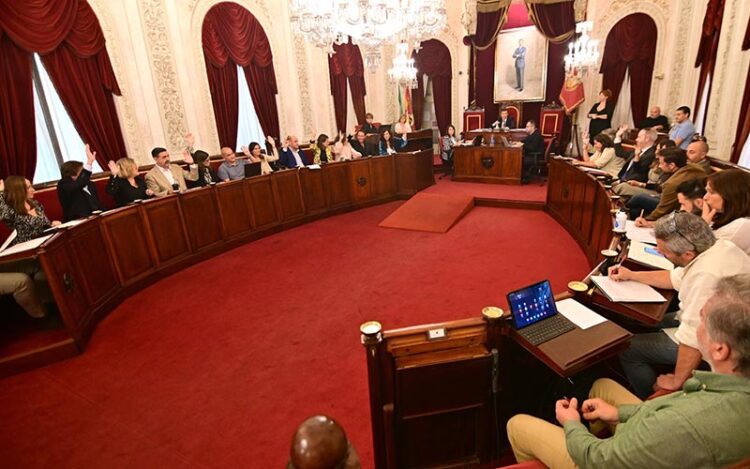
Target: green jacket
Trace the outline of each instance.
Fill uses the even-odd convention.
[[[614,437],[600,439],[591,434],[581,422],[569,421],[564,425],[567,449],[575,463],[582,468],[649,468],[706,468],[723,467],[750,457],[750,378],[702,371],[695,371],[692,377],[683,385],[683,392],[677,392],[636,405],[623,405],[619,407],[619,421]]]
[[[679,208],[676,189],[683,182],[689,180],[706,178],[706,173],[702,167],[697,164],[690,163],[680,168],[662,184],[662,188],[660,200],[656,209],[644,218],[650,221],[654,221],[666,215]]]

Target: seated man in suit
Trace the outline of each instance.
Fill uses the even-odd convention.
[[[187,190],[185,179],[195,181],[199,178],[198,166],[195,165],[191,155],[186,151],[183,152],[183,159],[185,163],[189,164],[189,171],[184,170],[180,165],[170,163],[170,157],[169,153],[165,148],[157,147],[152,150],[151,154],[155,161],[155,165],[145,176],[147,187],[153,191],[155,197],[162,197],[177,192]]]
[[[503,108],[500,112],[500,116],[497,121],[495,121],[492,125],[493,128],[506,129],[512,129],[516,128],[516,123],[513,117],[509,115],[508,109]]]
[[[238,160],[236,152],[228,147],[223,147],[221,150],[221,154],[224,160],[218,168],[217,173],[220,180],[224,182],[241,179],[245,178],[245,173],[244,166],[253,163],[260,163],[260,158],[256,158],[251,153],[248,158],[244,160]]]
[[[528,183],[530,176],[528,173],[535,162],[535,158],[544,153],[544,140],[534,120],[529,120],[526,125],[526,130],[529,135],[523,140],[522,183]]]
[[[283,146],[279,161],[281,165],[287,168],[298,168],[306,166],[304,152],[299,147],[299,141],[297,137],[292,135],[286,138]]]
[[[642,121],[638,127],[640,129],[649,128],[653,128],[659,132],[666,132],[669,128],[669,121],[667,117],[661,114],[661,110],[659,106],[652,106],[650,110],[649,115]]]
[[[750,412],[750,352],[746,344],[750,333],[750,302],[746,293],[750,288],[750,275],[737,275],[726,279],[705,304],[696,324],[699,353],[710,365],[711,371],[695,371],[678,392],[643,402],[619,384],[609,379],[596,380],[580,409],[576,398],[558,400],[555,407],[558,426],[528,415],[515,415],[507,423],[508,439],[518,462],[537,459],[550,468],[595,467],[617,468],[726,467],[750,458],[750,434],[746,427]],[[608,425],[614,435],[608,438],[594,436],[604,430]],[[581,422],[581,415],[591,423],[591,432]]]
[[[658,134],[654,129],[641,129],[636,138],[636,145],[634,151],[627,151],[622,146],[622,136],[629,126],[623,124],[618,130],[615,136],[614,143],[615,152],[616,156],[625,160],[623,167],[618,176],[619,181],[622,183],[632,180],[643,182],[648,182],[648,177],[649,169],[655,158],[655,144]],[[614,187],[614,192],[617,193],[617,187]]]
[[[350,141],[352,149],[359,153],[364,157],[369,156],[374,156],[379,154],[377,147],[373,144],[366,141],[366,136],[365,131],[361,130],[355,133],[355,138]]]
[[[636,226],[653,226],[653,222],[678,208],[679,204],[676,189],[683,181],[695,179],[705,180],[706,174],[700,166],[688,162],[686,154],[682,149],[676,147],[662,149],[659,154],[659,167],[663,174],[671,175],[661,185],[661,192],[657,194],[638,194],[629,199],[626,205],[635,221]],[[645,216],[640,216],[642,211]]]
[[[373,114],[368,112],[367,114],[366,112],[366,117],[364,125],[363,125],[361,130],[365,132],[365,134],[377,134],[378,132],[378,128],[373,125],[374,118]]]
[[[710,175],[713,171],[711,167],[711,162],[707,159],[709,148],[706,137],[696,135],[686,149],[688,161],[691,163],[699,165],[706,173],[706,175]]]
[[[61,178],[57,186],[58,197],[63,211],[63,222],[88,217],[94,210],[102,210],[95,185],[90,179],[96,152],[92,152],[88,143],[86,149],[86,164],[76,161],[66,161],[61,167]]]

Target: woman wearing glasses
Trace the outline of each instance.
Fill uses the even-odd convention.
[[[712,227],[717,238],[731,241],[746,253],[750,254],[750,173],[739,169],[729,169],[715,173],[708,177],[702,212],[703,219]]]

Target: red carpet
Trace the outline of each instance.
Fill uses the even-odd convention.
[[[340,420],[361,456],[365,467],[373,467],[364,351],[359,341],[358,324],[376,318],[387,328],[478,316],[482,307],[501,302],[507,291],[549,277],[556,292],[563,291],[568,280],[581,277],[589,271],[583,254],[563,229],[543,212],[477,207],[446,234],[378,229],[377,224],[402,203],[393,202],[312,223],[257,241],[166,278],[128,299],[99,325],[84,355],[0,381],[0,460],[5,468],[179,468],[214,467],[283,468],[292,432],[298,423],[312,414],[326,413]]]
[[[474,198],[470,195],[448,195],[428,193],[418,193],[398,208],[378,225],[382,227],[439,233],[445,233],[467,213],[474,207]]]
[[[545,202],[547,190],[546,182],[543,186],[538,182],[533,182],[526,185],[510,185],[458,182],[451,181],[448,176],[441,180],[437,174],[436,179],[437,184],[430,187],[420,193],[438,193],[446,195],[460,195],[467,194],[479,198],[536,202]]]

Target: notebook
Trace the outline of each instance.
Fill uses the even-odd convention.
[[[656,249],[654,246],[633,240],[630,244],[627,256],[628,259],[643,265],[664,270],[674,270],[674,265],[660,253]]]
[[[617,281],[613,280],[607,276],[592,276],[591,279],[603,294],[612,301],[617,302],[665,302],[666,300],[659,292],[650,286],[636,281]]]

